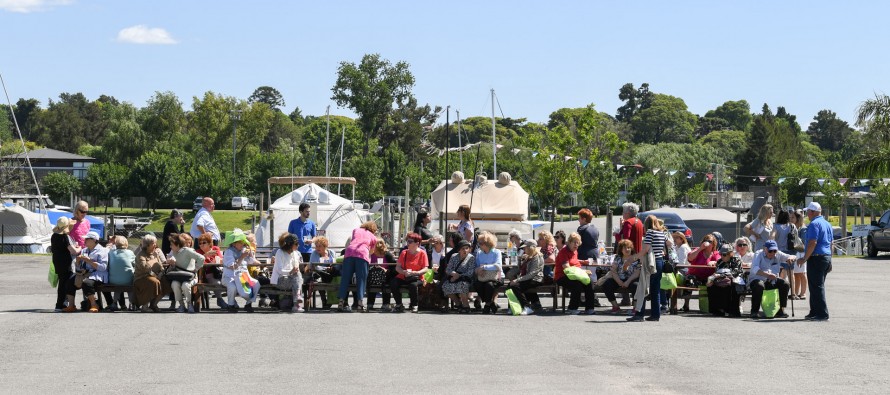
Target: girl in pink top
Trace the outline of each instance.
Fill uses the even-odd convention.
[[[354,273],[356,280],[357,294],[356,296],[360,302],[357,307],[357,311],[365,312],[363,301],[365,294],[367,277],[369,268],[370,252],[374,247],[377,241],[377,225],[372,220],[364,223],[358,228],[353,231],[351,241],[345,251],[343,264],[341,270],[341,277],[340,288],[338,294],[340,301],[337,311],[344,312],[351,312],[352,310],[346,301],[349,288]]]

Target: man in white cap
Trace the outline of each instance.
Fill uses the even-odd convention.
[[[805,318],[809,320],[820,321],[829,321],[825,290],[825,278],[832,268],[831,257],[831,247],[833,240],[833,228],[821,214],[821,207],[819,203],[811,202],[807,207],[807,215],[810,220],[806,235],[807,242],[806,251],[802,260],[797,264],[807,263],[807,274],[808,284],[811,295],[809,300],[810,312]]]

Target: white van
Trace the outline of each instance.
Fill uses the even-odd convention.
[[[231,204],[233,209],[252,210],[256,209],[255,203],[250,202],[249,198],[245,197],[233,197]]]

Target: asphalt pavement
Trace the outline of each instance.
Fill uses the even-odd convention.
[[[876,259],[836,258],[827,283],[831,320],[827,322],[806,322],[807,301],[795,301],[795,318],[768,320],[717,318],[695,313],[663,317],[660,322],[627,323],[624,315],[566,316],[557,313],[526,317],[475,315],[357,313],[347,314],[320,312],[297,314],[266,312],[229,314],[212,311],[192,315],[171,313],[52,313],[56,293],[46,282],[49,256],[0,256],[5,275],[0,280],[0,348],[5,356],[0,362],[0,378],[3,393],[322,393],[603,393],[616,394],[645,393],[885,393],[890,386],[890,341],[887,336],[889,288],[882,283],[890,273],[890,256],[884,254]]]

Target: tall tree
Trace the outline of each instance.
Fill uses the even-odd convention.
[[[416,99],[412,97],[408,97],[407,101],[401,102],[390,118],[391,122],[390,126],[381,133],[380,140],[385,149],[395,143],[399,149],[407,155],[409,160],[416,160],[421,153],[420,148],[424,128],[434,125],[442,109],[440,106],[432,107],[428,104],[423,106],[418,106]]]
[[[364,137],[363,155],[368,155],[370,139],[378,137],[393,109],[394,104],[402,102],[410,96],[415,80],[409,69],[408,63],[401,61],[393,65],[387,60],[381,58],[379,54],[366,54],[358,65],[354,63],[345,61],[340,63],[337,79],[332,89],[333,95],[331,99],[335,101],[338,106],[344,106],[352,110],[359,116],[358,120]]]
[[[249,104],[258,102],[267,104],[272,110],[281,111],[280,108],[285,106],[285,102],[280,92],[275,88],[268,86],[261,86],[254,90],[254,91],[248,99]]]
[[[664,94],[655,94],[649,107],[641,109],[632,117],[631,122],[634,129],[634,143],[643,143],[675,142],[680,143],[690,142],[697,123],[697,117],[689,111],[684,101],[676,97]]]
[[[644,83],[636,90],[632,83],[626,83],[619,89],[619,99],[626,103],[617,109],[616,120],[623,122],[630,122],[634,115],[639,111],[649,107],[654,99],[654,94],[649,89],[649,83]]]
[[[890,175],[890,163],[887,159],[890,155],[890,96],[876,94],[874,99],[865,100],[858,108],[856,125],[865,130],[864,138],[869,143],[864,146],[871,147],[852,160],[846,171],[848,175],[860,177],[885,177]]]
[[[805,159],[806,155],[801,139],[801,131],[795,120],[795,116],[787,113],[783,107],[779,107],[779,111],[774,115],[767,104],[764,104],[761,114],[755,115],[747,147],[740,159],[740,174],[748,176],[755,176],[776,174],[785,161],[801,161]]]
[[[719,118],[727,121],[727,127],[734,130],[747,131],[753,118],[749,103],[745,100],[740,100],[736,101],[727,101],[713,110],[708,111],[705,115],[705,118]]]
[[[838,151],[855,131],[846,122],[838,118],[836,113],[829,110],[821,110],[814,116],[814,120],[810,124],[806,132],[810,137],[812,142],[822,149],[833,151]]]

